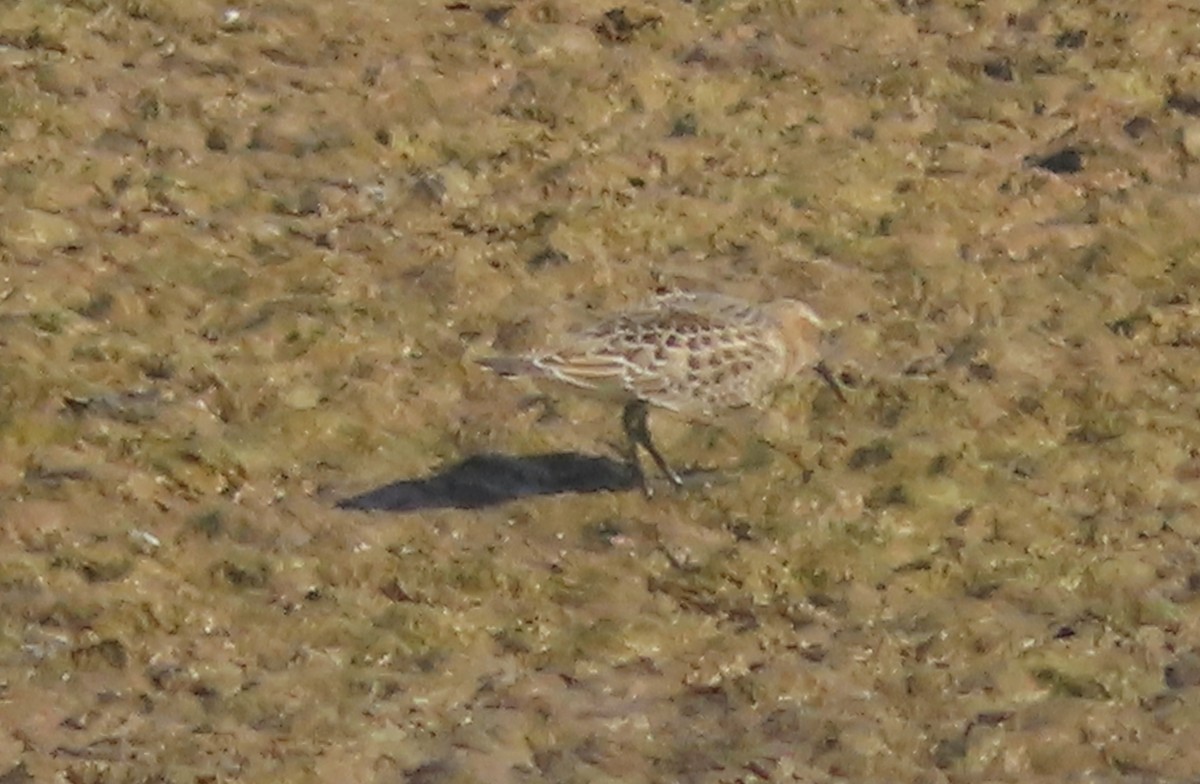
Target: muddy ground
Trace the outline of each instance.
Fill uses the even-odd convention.
[[[126,2],[14,0],[0,10],[0,782],[1136,782],[1185,780],[1200,770],[1200,14],[1186,2],[674,1],[607,6],[586,2]],[[337,502],[391,483],[435,477],[473,455],[615,454],[617,411],[488,376],[474,358],[533,345],[570,323],[676,286],[811,301],[833,324],[829,355],[848,392],[844,405],[816,379],[799,379],[752,425],[651,420],[664,450],[682,462],[724,471],[712,486],[646,499],[634,489],[529,497],[471,509],[348,511]]]

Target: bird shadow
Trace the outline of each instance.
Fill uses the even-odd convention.
[[[339,501],[336,508],[352,510],[407,512],[438,509],[478,509],[526,497],[576,493],[617,492],[640,488],[637,472],[629,464],[604,457],[569,452],[521,456],[488,453],[471,456],[423,478],[397,481]]]

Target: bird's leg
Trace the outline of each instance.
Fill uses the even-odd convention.
[[[628,407],[623,414],[623,421],[626,438],[626,442],[624,451],[626,460],[633,474],[635,481],[648,499],[653,494],[646,479],[640,460],[638,452],[638,445],[630,432],[630,420]]]
[[[630,460],[633,467],[641,481],[644,490],[649,496],[650,492],[640,465],[637,452],[639,446],[645,448],[658,467],[673,485],[677,488],[683,487],[683,482],[654,445],[647,425],[648,411],[647,404],[639,399],[626,404],[622,416],[624,430],[630,445]]]

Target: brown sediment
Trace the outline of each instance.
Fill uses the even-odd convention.
[[[599,781],[1186,781],[1196,777],[1200,642],[1198,339],[1200,123],[1196,17],[1191,3],[702,2],[625,4],[619,13],[581,0],[522,3],[55,3],[15,0],[0,13],[0,775],[4,781]],[[507,354],[576,313],[620,310],[660,285],[727,291],[755,302],[800,295],[830,323],[821,351],[848,401],[801,379],[745,426],[774,444],[737,482],[651,506],[633,493],[537,498],[485,510],[366,515],[333,510],[336,498],[483,452],[593,451],[611,432],[611,411],[564,397],[551,406],[520,406],[526,390],[481,372],[474,362],[499,336]],[[753,460],[753,448],[663,416],[655,430],[669,454]]]

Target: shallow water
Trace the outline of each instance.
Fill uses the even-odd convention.
[[[6,781],[689,781],[1182,781],[1200,767],[1192,738],[1200,727],[1200,416],[1198,167],[1200,163],[1200,19],[1184,4],[880,4],[696,2],[602,8],[590,3],[467,4],[65,5],[27,1],[0,13],[0,387],[0,776]],[[570,396],[530,403],[532,390],[484,374],[472,359],[534,344],[573,322],[677,285],[753,298],[802,297],[830,319],[846,404],[815,378],[799,380],[757,421],[698,426],[655,414],[655,436],[669,455],[737,478],[647,501],[617,466],[618,411]],[[361,512],[336,503],[396,483],[419,483],[497,454],[523,470],[548,455],[602,466],[609,490],[530,496],[482,508]]]

